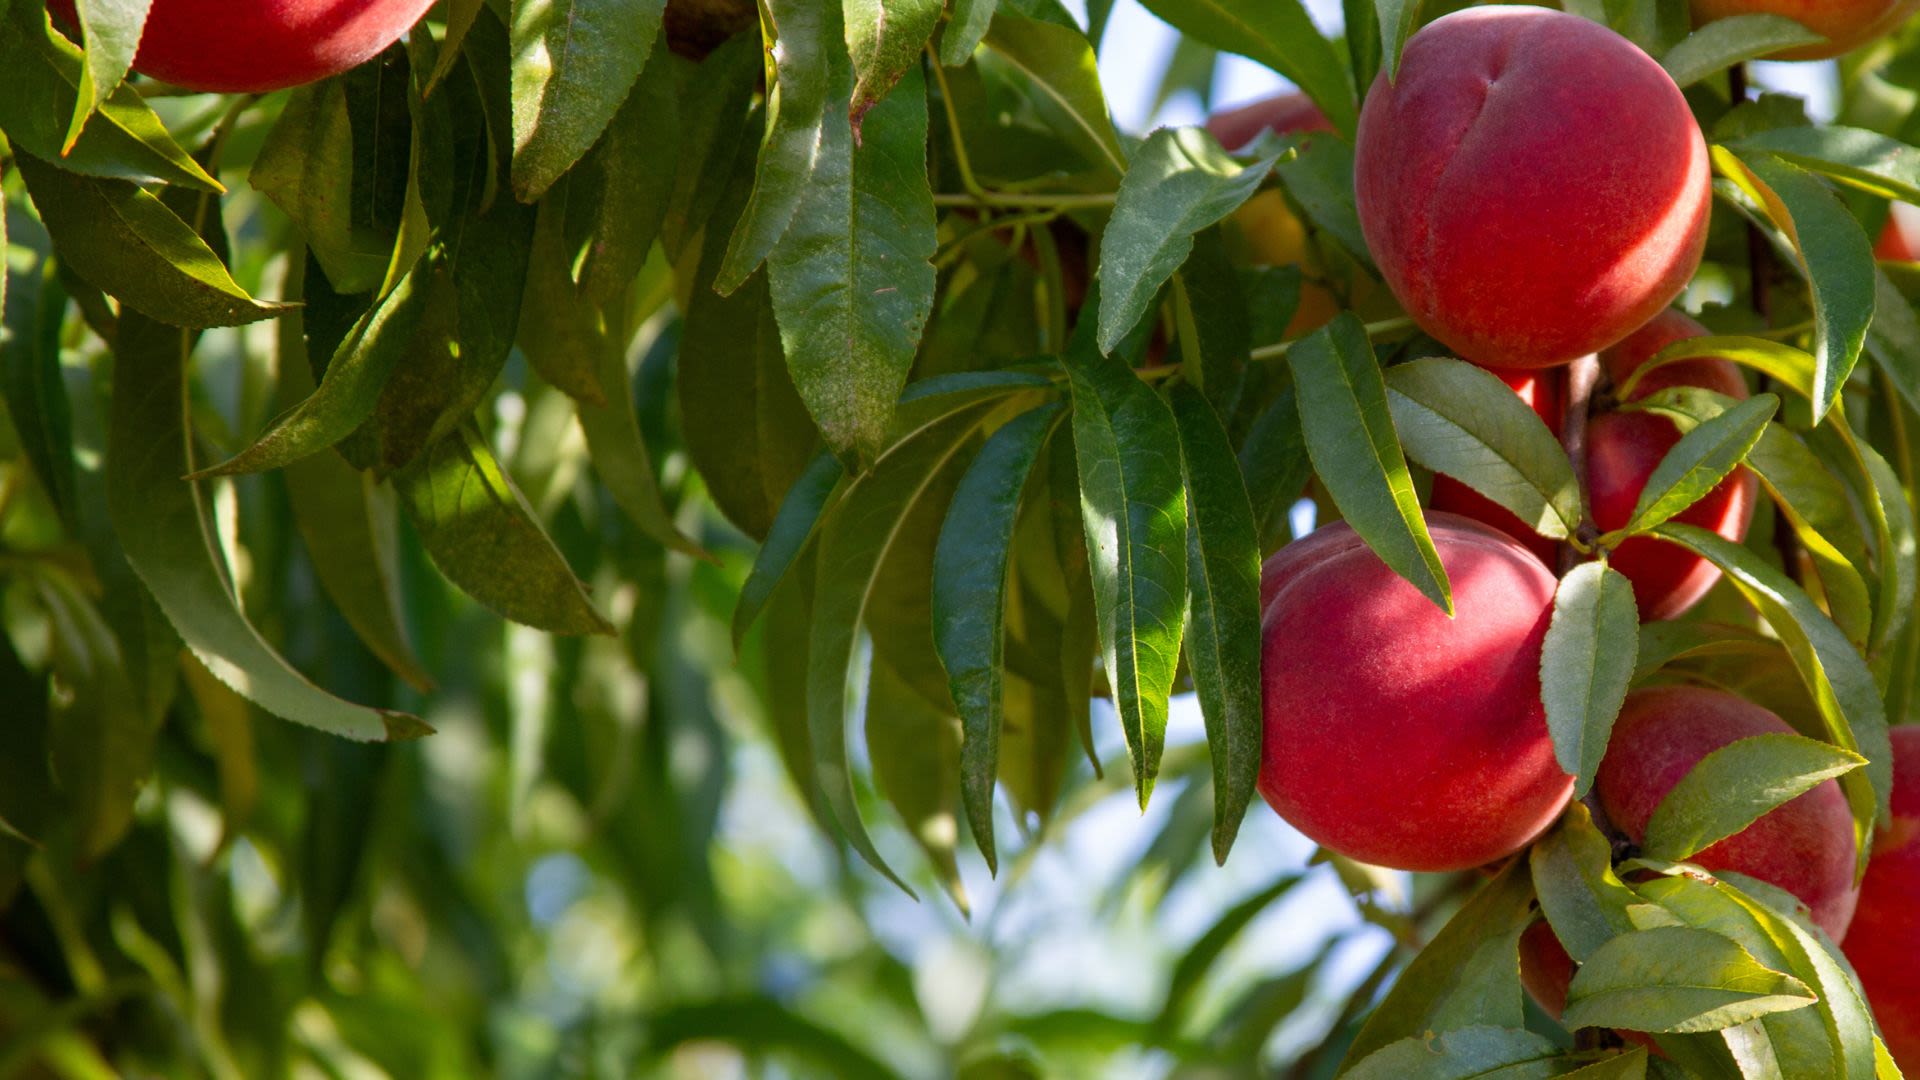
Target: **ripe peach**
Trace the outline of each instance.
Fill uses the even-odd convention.
[[[1611,825],[1636,843],[1642,842],[1654,810],[1669,791],[1707,754],[1742,738],[1771,733],[1789,733],[1793,730],[1773,713],[1724,691],[1669,685],[1630,693],[1618,718],[1594,788]],[[1808,905],[1814,920],[1837,941],[1846,936],[1859,895],[1852,880],[1856,853],[1850,809],[1836,781],[1829,781],[1766,814],[1743,831],[1709,846],[1690,860],[1707,869],[1738,872],[1786,889]]]
[[[1920,727],[1901,727],[1893,730],[1894,760],[1893,817],[1878,834],[1847,945],[1848,956],[1858,972],[1892,1054],[1905,1072],[1920,1073],[1920,949]]]
[[[1892,30],[1915,9],[1914,0],[1692,0],[1691,9],[1696,25],[1741,14],[1772,14],[1792,19],[1828,39],[1826,44],[1786,50],[1770,55],[1769,60],[1813,60],[1830,58],[1852,50]]]
[[[1325,527],[1268,560],[1263,583],[1269,599],[1263,623],[1264,751],[1259,787],[1271,806],[1303,833],[1334,851],[1374,864],[1411,870],[1457,870],[1481,865],[1517,851],[1553,823],[1571,795],[1572,780],[1557,765],[1540,702],[1539,661],[1556,582],[1545,567],[1507,536],[1463,517],[1434,512],[1427,523],[1452,585],[1456,616],[1453,620],[1384,564],[1346,523]]]
[[[432,7],[432,0],[153,0],[133,67],[141,73],[189,89],[212,92],[259,93],[303,84],[345,71],[375,56],[411,28]],[[63,25],[73,26],[73,0],[50,0],[49,8]]]
[[[1277,95],[1217,113],[1207,119],[1205,126],[1229,152],[1243,149],[1268,130],[1283,134],[1305,132],[1332,132],[1332,125],[1317,105],[1306,94],[1295,92]]]
[[[1920,245],[1915,242],[1920,239],[1920,208],[1906,203],[1895,203],[1890,206],[1888,219],[1876,243],[1875,252],[1877,258],[1887,260],[1909,262],[1920,260]]]
[[[1520,542],[1550,567],[1557,567],[1557,542],[1542,536],[1516,515],[1462,483],[1446,475],[1435,475],[1430,503],[1434,509],[1463,515],[1493,526]],[[1563,420],[1565,382],[1564,371],[1557,369],[1532,370],[1490,369],[1541,417],[1552,431],[1559,432]]]
[[[1446,14],[1407,42],[1397,80],[1377,78],[1362,110],[1356,142],[1356,203],[1368,245],[1392,292],[1425,330],[1472,362],[1491,367],[1534,368],[1559,365],[1617,342],[1665,308],[1689,281],[1703,253],[1710,200],[1708,155],[1702,135],[1679,89],[1655,61],[1615,32],[1579,17],[1538,7],[1495,5]]]

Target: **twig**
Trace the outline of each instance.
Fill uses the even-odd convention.
[[[1365,329],[1370,340],[1375,339],[1414,328],[1415,323],[1409,316],[1390,319],[1366,324]],[[1300,339],[1260,347],[1250,351],[1250,359],[1257,362],[1272,361],[1284,358],[1287,353]]]
[[[1573,470],[1583,503],[1590,502],[1585,496],[1588,489],[1586,459],[1587,430],[1593,395],[1599,382],[1601,367],[1597,354],[1589,354],[1574,361],[1568,368],[1566,408],[1561,424],[1561,441]],[[1559,545],[1559,570],[1563,574],[1571,570],[1583,557],[1582,547],[1591,552],[1600,532],[1589,516],[1581,521],[1574,538],[1579,546],[1570,541]]]

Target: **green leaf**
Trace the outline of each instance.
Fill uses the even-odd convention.
[[[1849,444],[1867,479],[1867,488],[1862,497],[1876,526],[1880,590],[1870,645],[1874,653],[1882,652],[1909,621],[1916,578],[1916,527],[1913,509],[1905,495],[1905,485],[1891,466],[1872,446],[1856,440],[1848,430]]]
[[[71,151],[89,120],[126,78],[134,60],[152,0],[75,0],[73,6],[75,18],[85,44],[84,63],[72,118],[63,147],[64,152]]]
[[[1856,219],[1830,190],[1800,167],[1768,153],[1750,153],[1738,159],[1723,147],[1712,150],[1720,170],[1750,189],[1795,247],[1811,287],[1814,312],[1816,369],[1812,396],[1817,420],[1831,409],[1860,355],[1876,303],[1875,274],[1872,246]]]
[[[1612,727],[1626,696],[1636,664],[1638,616],[1630,581],[1602,561],[1578,565],[1563,577],[1556,592],[1552,619],[1544,641],[1541,659],[1542,699],[1558,762],[1564,771],[1577,778],[1573,797],[1582,799],[1590,789],[1607,746]]]
[[[777,43],[767,101],[765,134],[760,145],[754,190],[733,231],[714,286],[723,294],[733,293],[772,252],[810,195],[810,183],[820,157],[835,134],[827,118],[829,97],[837,88],[834,72],[843,62],[838,50],[839,5],[819,0],[762,0],[762,27],[769,27]],[[852,129],[843,129],[850,144]]]
[[[796,562],[812,545],[820,521],[840,493],[840,482],[844,474],[838,459],[823,451],[809,464],[786,493],[740,595],[732,623],[732,635],[736,649]]]
[[[25,251],[31,239],[38,239],[42,257],[32,263],[20,262],[10,292],[0,270],[0,319],[7,331],[0,335],[0,393],[23,452],[41,486],[61,514],[70,521],[77,512],[73,410],[62,379],[60,335],[68,300],[45,254],[44,237],[16,232],[17,250]],[[0,252],[6,252],[6,209],[0,206]],[[22,214],[21,220],[31,231],[31,219]]]
[[[1706,755],[1664,796],[1649,819],[1643,848],[1649,856],[1678,861],[1687,859],[1715,843],[1740,832],[1767,813],[1827,781],[1866,765],[1866,761],[1855,753],[1798,735],[1781,733],[1756,736],[1733,742]]]
[[[1226,431],[1201,391],[1179,382],[1168,393],[1179,433],[1188,500],[1187,563],[1190,626],[1185,645],[1206,728],[1213,766],[1215,803],[1212,841],[1215,860],[1223,865],[1253,795],[1260,768],[1264,722],[1261,702],[1260,551],[1249,498]]]
[[[1347,521],[1382,560],[1451,616],[1453,612],[1450,585],[1417,500],[1390,410],[1385,385],[1362,323],[1347,311],[1329,325],[1296,343],[1288,353],[1306,443],[1317,473]]]
[[[951,713],[934,705],[879,655],[874,655],[865,708],[865,732],[876,785],[900,816],[909,833],[929,858],[941,882],[963,915],[969,914],[969,901],[958,870],[956,852],[958,833],[954,826],[954,807],[960,797],[961,737]]]
[[[446,578],[485,606],[508,619],[556,634],[613,634],[615,629],[594,607],[585,590],[520,493],[476,432],[465,426],[428,449],[418,460],[393,475],[394,488],[430,557]]]
[[[423,96],[431,94],[451,72],[461,55],[461,47],[475,23],[487,0],[448,0],[446,16],[446,31],[439,42],[436,61],[423,85]]]
[[[1734,146],[1737,151],[1762,150],[1798,166],[1884,198],[1920,202],[1920,149],[1874,131],[1844,126],[1794,127],[1779,128],[1743,136]],[[1777,22],[1779,17],[1748,16],[1716,21],[1710,27],[1751,18],[1772,18]]]
[[[746,135],[764,127],[760,110],[750,104],[762,74],[761,36],[757,27],[737,34],[725,41],[698,66],[669,52],[666,57],[677,72],[677,95],[680,120],[673,190],[661,228],[661,238],[668,255],[677,263],[686,244],[707,225],[717,206],[730,190],[729,177],[736,171],[736,159],[744,154],[750,194],[753,162]],[[719,225],[707,231],[707,243],[725,254],[729,227]],[[738,221],[741,213],[720,214],[720,222]]]
[[[1867,348],[1900,396],[1910,408],[1920,409],[1920,320],[1913,307],[1883,269],[1876,265],[1875,274],[1876,300],[1874,319],[1869,328]]]
[[[1351,136],[1357,120],[1354,89],[1337,50],[1319,33],[1299,0],[1143,0],[1147,9],[1183,33],[1222,50],[1246,56],[1278,72],[1313,98],[1340,132]],[[1384,28],[1390,4],[1380,9]]]
[[[935,555],[932,585],[933,637],[963,724],[960,759],[962,801],[976,841],[991,871],[997,871],[993,824],[993,792],[999,764],[1008,572],[1014,528],[1022,498],[1035,464],[1060,415],[1060,406],[1050,405],[1024,413],[993,434],[964,475],[947,512]]]
[[[886,96],[909,68],[916,66],[943,13],[943,0],[843,0],[844,30],[856,78],[848,114],[858,141],[865,113]]]
[[[1242,168],[1203,128],[1163,128],[1155,131],[1137,152],[1120,185],[1114,211],[1100,247],[1099,344],[1102,352],[1111,352],[1145,314],[1162,286],[1185,261],[1193,248],[1193,234],[1222,220],[1254,193],[1278,156],[1277,152]]]
[[[0,54],[10,59],[0,70],[0,125],[13,147],[82,175],[144,183],[164,183],[217,193],[225,189],[174,141],[158,117],[134,88],[121,85],[106,95],[93,119],[69,146],[69,121],[80,107],[80,84],[86,77],[82,51],[50,28],[43,5],[31,3],[0,5]]]
[[[1705,24],[1672,47],[1661,59],[1661,63],[1677,85],[1683,89],[1735,65],[1789,48],[1819,43],[1826,40],[1790,18],[1769,14],[1747,14],[1719,18]]]
[[[287,305],[257,301],[235,282],[223,263],[189,225],[152,194],[127,181],[93,178],[72,173],[19,151],[14,159],[63,262],[88,282],[121,300],[127,307],[163,323],[194,328],[238,325],[273,317]]]
[[[136,313],[121,314],[114,363],[116,386],[142,390],[112,394],[111,438],[106,471],[108,507],[125,556],[185,642],[220,680],[275,715],[338,735],[361,740],[412,738],[431,731],[411,715],[350,704],[320,690],[286,663],[248,622],[233,594],[219,539],[212,529],[205,492],[197,482],[180,479],[194,469],[185,365],[190,344],[189,334],[147,320]]]
[[[1285,141],[1296,151],[1275,165],[1275,173],[1314,226],[1332,237],[1363,265],[1371,266],[1371,257],[1359,221],[1354,189],[1354,150],[1343,140],[1295,135]]]
[[[949,67],[957,67],[967,63],[985,36],[998,7],[998,0],[952,0],[950,19],[941,34],[939,52],[940,62]]]
[[[1544,1080],[1564,1072],[1556,1060],[1561,1051],[1552,1041],[1532,1032],[1510,1028],[1477,1026],[1403,1039],[1378,1050],[1341,1075],[1349,1080],[1406,1080],[1409,1076],[1427,1080],[1477,1080],[1494,1076],[1502,1080]]]
[[[1664,926],[1621,935],[1601,946],[1582,964],[1571,985],[1563,1023],[1571,1030],[1587,1027],[1608,1027],[1647,1032],[1705,1032],[1734,1026],[1771,1013],[1805,1008],[1817,999],[1802,981],[1761,965],[1746,949],[1723,935],[1690,927]]]
[[[1063,361],[1070,378],[1081,506],[1105,667],[1131,757],[1138,801],[1144,809],[1157,775],[1183,629],[1187,584],[1187,507],[1182,478],[1178,427],[1168,405],[1119,360],[1098,355],[1084,327]]]
[[[815,605],[809,639],[810,650],[807,695],[813,769],[834,820],[857,854],[910,895],[912,891],[891,869],[872,844],[859,814],[847,752],[847,726],[850,716],[849,686],[861,626],[866,619],[876,577],[918,502],[966,445],[983,416],[981,407],[956,413],[878,460],[871,471],[853,480],[820,525]]]
[[[1035,107],[1072,141],[1090,163],[1119,175],[1127,171],[1127,160],[1110,117],[1101,86],[1094,49],[1078,29],[1016,16],[1003,9],[995,15],[983,42],[1002,60],[1027,78]]]
[[[1168,1033],[1177,1032],[1187,1006],[1204,977],[1209,974],[1225,951],[1257,917],[1304,880],[1304,875],[1289,872],[1266,888],[1255,893],[1231,907],[1186,950],[1175,965],[1169,980],[1168,990],[1155,1026],[1158,1030]]]
[[[855,148],[846,117],[837,111],[824,122],[820,158],[786,233],[767,260],[771,293],[792,380],[829,446],[844,458],[870,460],[884,447],[884,436],[934,299],[935,273],[931,260],[937,245],[932,197],[926,170],[928,120],[923,78],[914,67],[889,97],[867,113],[862,144]],[[838,62],[836,82],[843,92],[850,77]]]
[[[1780,399],[1770,394],[1759,394],[1730,408],[1686,433],[1665,455],[1644,486],[1632,517],[1626,527],[1602,539],[1602,543],[1617,542],[1618,538],[1646,532],[1687,509],[1717,487],[1738,466],[1759,439],[1778,408]]]
[[[1409,963],[1386,996],[1358,1032],[1343,1061],[1343,1071],[1399,1040],[1433,1032],[1485,1025],[1504,1028],[1520,1028],[1524,1018],[1517,956],[1519,936],[1533,920],[1533,894],[1520,862],[1515,859],[1484,885]]]
[[[1875,820],[1888,814],[1891,784],[1891,748],[1883,702],[1870,670],[1842,633],[1789,578],[1745,548],[1702,528],[1670,521],[1652,532],[1714,562],[1761,614],[1784,643],[1821,716],[1829,741],[1868,760],[1867,769],[1844,776],[1840,782],[1854,811],[1857,847],[1864,867]]]
[[[577,276],[580,290],[593,305],[608,306],[616,303],[644,266],[665,218],[676,182],[675,170],[661,165],[662,149],[680,142],[679,100],[676,94],[676,74],[664,36],[655,39],[653,53],[630,92],[593,148],[572,174],[574,186],[592,189],[597,195]]]
[[[573,254],[568,250],[565,233],[569,205],[576,188],[571,174],[555,186],[541,204],[531,242],[521,307],[523,314],[516,328],[516,341],[539,376],[577,402],[597,406],[605,405],[606,393],[599,380],[600,358],[606,347],[599,311],[581,294],[572,277]]]
[[[1571,803],[1559,824],[1528,851],[1531,873],[1541,907],[1554,933],[1576,961],[1582,961],[1615,936],[1635,929],[1628,909],[1641,901],[1613,871],[1611,842],[1594,825],[1588,807],[1577,801]]]
[[[272,201],[293,220],[335,289],[345,293],[367,292],[382,283],[393,246],[392,230],[375,227],[372,221],[356,220],[354,138],[346,79],[330,79],[294,90],[249,171],[249,184]]]
[[[373,414],[389,376],[417,340],[417,334],[429,310],[429,292],[424,282],[432,276],[417,270],[409,274],[356,324],[328,363],[318,388],[246,449],[227,461],[206,470],[204,475],[217,476],[272,470],[319,452],[347,437]]]
[[[1397,78],[1399,61],[1405,42],[1416,28],[1420,17],[1421,0],[1378,0],[1377,4],[1382,60],[1389,80]]]
[[[1263,554],[1277,550],[1291,533],[1288,513],[1301,496],[1312,470],[1294,390],[1290,387],[1283,391],[1252,425],[1239,453],[1239,461],[1253,504]]]
[[[636,82],[661,25],[666,0],[513,0],[511,21],[513,150],[512,181],[515,194],[526,203],[537,200],[594,145]]]
[[[1252,345],[1251,306],[1265,297],[1248,298],[1239,272],[1233,267],[1217,229],[1209,229],[1196,236],[1193,253],[1174,278],[1173,310],[1184,378],[1200,389],[1222,417],[1233,417],[1239,412],[1247,382],[1246,370]]]
[[[1646,1080],[1650,1059],[1648,1050],[1642,1047],[1637,1047],[1560,1075],[1571,1080]]]
[[[1673,343],[1636,369],[1626,381],[1616,388],[1616,398],[1631,401],[1635,389],[1651,372],[1674,363],[1703,358],[1720,358],[1754,369],[1783,384],[1802,397],[1811,398],[1814,380],[1815,358],[1803,350],[1777,342],[1741,336],[1712,336],[1683,339]]]
[[[1429,358],[1394,366],[1386,375],[1387,397],[1396,431],[1407,455],[1426,468],[1453,477],[1507,509],[1544,536],[1563,540],[1577,531],[1585,515],[1580,488],[1563,448],[1539,416],[1487,369],[1449,358]]]
[[[634,408],[634,398],[626,358],[626,327],[615,325],[601,348],[597,382],[608,390],[605,404],[575,403],[594,469],[618,506],[645,534],[672,550],[708,560],[713,558],[679,529],[663,497]]]

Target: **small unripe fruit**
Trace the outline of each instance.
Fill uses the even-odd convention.
[[[1704,756],[1736,741],[1758,735],[1792,733],[1792,729],[1774,713],[1724,691],[1670,685],[1630,693],[1617,720],[1594,787],[1611,826],[1636,843],[1644,841],[1648,823],[1661,800]],[[1853,881],[1856,854],[1851,813],[1837,782],[1829,780],[1766,814],[1739,833],[1711,845],[1688,860],[1708,870],[1738,872],[1782,888],[1808,905],[1815,922],[1837,941],[1846,938],[1859,895]]]
[[[1920,727],[1903,727],[1893,730],[1894,770],[1892,817],[1879,831],[1847,944],[1847,955],[1857,970],[1895,1061],[1909,1074],[1920,1073]]]
[[[1407,43],[1396,81],[1382,73],[1369,93],[1359,123],[1356,150],[1356,205],[1369,247],[1389,287],[1420,326],[1469,361],[1489,367],[1534,368],[1563,364],[1617,342],[1665,308],[1689,281],[1702,256],[1711,199],[1706,144],[1683,96],[1662,67],[1622,36],[1589,20],[1539,7],[1487,6],[1449,14],[1426,26]]]
[[[1346,523],[1323,528],[1276,554],[1264,569],[1263,592],[1270,598],[1262,627],[1265,736],[1260,791],[1285,820],[1327,848],[1373,865],[1425,871],[1459,870],[1485,864],[1521,849],[1554,822],[1570,796],[1573,781],[1558,767],[1540,703],[1539,658],[1556,582],[1539,561],[1508,537],[1468,519],[1434,512],[1428,527],[1451,582],[1456,614],[1453,620],[1384,564]]]
[[[260,93],[312,82],[345,71],[373,57],[406,33],[432,7],[432,0],[153,0],[133,66],[140,73],[188,89],[211,92]],[[73,0],[49,0],[49,8],[63,25],[74,26]]]

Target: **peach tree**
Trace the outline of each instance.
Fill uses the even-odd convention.
[[[1159,92],[1208,104],[1223,53],[1264,65],[1298,91],[1141,134],[1115,126],[1101,84],[1113,0],[374,0],[0,0],[0,1075],[543,1075],[498,1011],[529,968],[526,913],[499,903],[532,873],[534,834],[610,879],[645,940],[630,1032],[569,997],[552,1073],[687,1068],[675,1049],[716,1042],[821,1075],[1104,1073],[1125,1052],[1224,1075],[1892,1079],[1920,1061],[1920,635],[1914,490],[1920,440],[1920,35],[1911,0],[1566,0],[1556,7],[1352,0],[1313,14],[1298,0],[1142,0],[1180,35]],[[1019,875],[1094,797],[1127,788],[1143,812],[1166,777],[1180,785],[1139,873],[1218,874],[1251,812],[1280,814],[1397,944],[1300,1039],[1272,1040],[1327,968],[1315,962],[1203,1014],[1192,1003],[1222,953],[1301,879],[1294,870],[1227,911],[1180,955],[1154,1017],[986,1010],[960,1034],[853,1037],[754,981],[781,923],[729,891],[719,808],[736,785],[777,782],[847,862],[835,880],[968,910],[967,875]],[[1837,57],[1819,102],[1756,85]],[[1205,744],[1169,745],[1170,703],[1193,693]],[[864,994],[893,1001],[906,977],[878,945]],[[766,748],[779,774],[735,775],[743,744]]]

